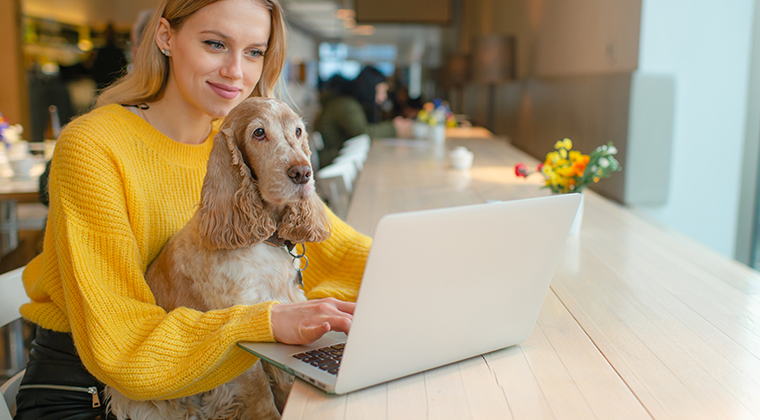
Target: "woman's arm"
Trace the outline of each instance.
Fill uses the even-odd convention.
[[[304,272],[304,288],[308,299],[316,299],[332,297],[344,301],[355,301],[357,296],[367,258],[372,242],[371,238],[359,233],[339,218],[328,208],[327,212],[332,226],[331,236],[326,240],[320,243],[308,244],[306,254],[310,261],[309,266]]]

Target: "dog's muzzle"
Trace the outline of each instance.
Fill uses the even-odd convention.
[[[293,183],[298,184],[306,184],[311,180],[312,176],[312,171],[311,167],[304,165],[297,165],[299,166],[294,166],[288,169],[287,174]]]

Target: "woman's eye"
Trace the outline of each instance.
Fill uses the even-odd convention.
[[[265,136],[265,132],[263,128],[256,128],[253,133],[253,137],[259,140],[263,139]]]
[[[260,57],[264,57],[265,55],[266,54],[262,51],[260,50],[252,50],[249,52],[250,56],[251,56],[255,58]]]
[[[205,41],[205,44],[209,45],[212,49],[220,50],[224,49],[224,44],[220,42],[216,41]]]
[[[301,128],[296,128],[296,132],[295,133],[297,138],[300,138],[302,133],[302,132]]]

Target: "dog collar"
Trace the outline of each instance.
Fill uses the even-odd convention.
[[[284,248],[293,259],[294,270],[296,271],[295,281],[302,289],[304,286],[302,272],[309,266],[309,261],[305,254],[305,244],[301,243],[302,251],[299,255],[297,249],[295,255],[292,250],[296,249],[296,244],[282,238],[276,232],[263,242],[268,245],[280,248]],[[301,269],[301,259],[305,260],[305,265]],[[299,262],[296,264],[296,259]]]
[[[283,239],[284,238],[279,237],[278,232],[274,232],[268,239],[264,240],[264,244],[265,243],[271,246],[278,247],[286,247],[289,253],[294,249],[295,245],[291,241]]]

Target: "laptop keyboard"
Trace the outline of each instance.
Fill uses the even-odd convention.
[[[335,375],[337,375],[342,358],[344,346],[344,343],[340,343],[332,346],[324,347],[293,355],[293,357],[329,373]]]

